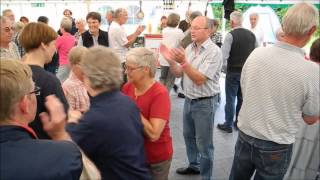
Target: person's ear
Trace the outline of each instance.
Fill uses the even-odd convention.
[[[310,30],[307,32],[308,36],[312,36],[315,31],[317,30],[316,26],[312,26]]]
[[[29,113],[29,108],[28,101],[30,101],[29,97],[26,95],[24,95],[20,100],[18,103],[21,113],[22,112],[25,114]]]

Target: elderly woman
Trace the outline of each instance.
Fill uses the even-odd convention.
[[[136,103],[140,110],[141,119],[144,126],[144,134],[145,132],[144,144],[147,157],[147,162],[153,179],[158,180],[163,180],[168,179],[169,168],[170,168],[173,151],[169,125],[170,109],[170,101],[168,91],[161,83],[157,82],[154,78],[156,70],[156,59],[151,51],[145,48],[136,48],[129,51],[126,57],[125,68],[125,72],[128,78],[128,83],[124,85],[123,92],[131,98]]]
[[[61,20],[60,31],[63,34],[57,38],[56,45],[57,50],[59,57],[59,66],[57,74],[56,74],[59,80],[60,80],[62,84],[68,76],[70,72],[69,60],[68,59],[68,54],[71,48],[75,46],[76,42],[75,36],[71,35],[72,22],[70,18],[67,18],[65,17]]]
[[[171,13],[168,17],[167,23],[167,27],[164,28],[162,32],[163,37],[162,42],[162,44],[164,44],[168,47],[174,48],[178,48],[180,46],[180,42],[184,37],[184,35],[181,29],[177,28],[178,25],[180,20],[180,16],[179,15],[175,13]],[[160,53],[159,59],[161,71],[160,80],[161,83],[167,88],[168,92],[170,92],[173,86],[175,81],[175,77],[173,73],[170,71],[170,67],[168,62],[164,59],[164,58]]]
[[[81,82],[82,77],[82,73],[79,65],[80,65],[83,55],[87,52],[87,48],[80,46],[76,47],[73,47],[70,51],[68,57],[69,58],[71,71],[69,76],[66,80],[62,85],[64,92],[70,106],[70,110],[74,110],[82,112],[82,113],[86,111],[89,107],[89,99],[87,91],[82,81]]]
[[[75,21],[76,27],[78,30],[75,34],[76,35],[74,35],[77,41],[78,41],[80,37],[86,30],[86,21],[83,19],[78,19]]]
[[[102,179],[131,179],[144,180],[151,179],[145,161],[145,155],[143,147],[143,127],[140,118],[139,110],[133,102],[126,96],[122,94],[119,90],[122,83],[122,70],[118,56],[110,49],[99,46],[95,46],[86,52],[80,64],[80,68],[83,73],[83,82],[88,92],[92,97],[90,100],[90,108],[77,123],[68,123],[67,129],[73,141],[75,141],[87,156],[88,156],[101,172]],[[64,129],[63,120],[57,121],[47,121],[46,125],[48,133],[55,139],[67,139],[68,134]]]

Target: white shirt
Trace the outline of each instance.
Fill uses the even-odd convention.
[[[253,32],[255,34],[256,40],[259,46],[263,46],[264,38],[264,32],[262,28],[256,26],[255,28],[250,28],[251,32]]]
[[[299,123],[304,123],[302,116],[320,116],[320,108],[319,104],[320,100],[319,83],[319,65],[313,62],[305,60],[303,50],[292,45],[281,42],[277,42],[274,46],[257,48],[250,54],[242,70],[241,77],[241,87],[243,98],[243,103],[238,118],[238,126],[241,131],[250,136],[260,139],[275,142],[279,144],[291,144],[295,142],[295,137],[299,127]]]
[[[128,50],[128,48],[124,46],[128,43],[127,35],[123,26],[120,26],[117,22],[113,21],[112,20],[111,26],[110,24],[108,35],[109,43],[109,47],[115,50],[115,51],[119,56],[122,64],[123,63],[125,62],[125,56]]]
[[[167,27],[163,29],[162,34],[162,41],[161,43],[171,48],[175,48],[179,47],[180,41],[183,39],[184,35],[181,29],[171,27]],[[168,62],[164,59],[162,55],[160,53],[159,57],[160,65],[163,66],[169,66]]]

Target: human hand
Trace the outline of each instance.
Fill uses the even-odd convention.
[[[46,97],[45,107],[47,108],[48,112],[43,112],[40,114],[40,118],[42,122],[43,126],[43,128],[53,140],[67,140],[69,136],[65,130],[66,116],[63,105],[58,98],[54,95],[51,95]]]
[[[136,30],[136,32],[139,36],[145,29],[145,26],[139,25]]]
[[[182,48],[174,48],[171,50],[175,60],[177,63],[182,64],[186,62],[185,53],[184,49]]]
[[[68,123],[78,123],[82,115],[83,114],[79,111],[75,110],[69,110],[68,115]]]

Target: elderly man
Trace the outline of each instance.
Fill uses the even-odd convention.
[[[108,23],[109,27],[110,26],[113,20],[114,15],[114,11],[113,10],[109,10],[106,14],[106,19]]]
[[[266,46],[266,42],[264,40],[264,32],[262,28],[258,26],[257,27],[259,20],[259,14],[257,13],[253,13],[249,15],[250,25],[250,29],[254,34],[256,37],[257,42],[259,46],[264,46],[264,47]]]
[[[213,122],[215,110],[214,106],[218,100],[218,95],[220,91],[219,82],[220,73],[222,65],[222,54],[220,48],[211,41],[210,37],[211,31],[209,28],[209,19],[203,16],[199,16],[192,21],[190,29],[193,43],[188,46],[185,51],[181,48],[176,48],[170,49],[163,45],[160,46],[160,51],[164,57],[169,62],[172,72],[178,77],[183,76],[184,92],[186,97],[184,106],[183,117],[183,132],[189,164],[187,168],[180,168],[175,171],[179,174],[200,174],[204,180],[212,179],[213,161],[213,150],[214,150],[212,137],[213,133]]]
[[[235,11],[230,14],[230,24],[232,29],[226,36],[222,47],[223,59],[224,64],[227,64],[227,69],[226,73],[225,86],[226,101],[225,108],[225,123],[217,125],[218,129],[228,133],[232,133],[232,128],[234,116],[235,114],[235,122],[234,124],[236,128],[237,122],[238,114],[242,104],[242,97],[240,85],[240,77],[243,66],[247,58],[257,45],[255,35],[248,30],[242,27],[242,15],[239,11]],[[237,104],[235,109],[235,100],[237,97]]]
[[[5,60],[0,60],[0,116],[0,165],[0,179],[69,179],[75,180],[79,179],[82,169],[82,163],[81,154],[77,146],[73,143],[64,141],[38,140],[36,134],[28,125],[35,118],[37,107],[37,102],[36,97],[40,91],[39,87],[35,87],[32,78],[32,72],[28,65],[23,64],[19,61]],[[48,99],[48,109],[50,116],[46,117],[53,121],[57,118],[65,120],[66,116],[63,110],[62,104],[55,98]]]
[[[281,42],[278,42],[273,46],[255,49],[248,58],[243,68],[241,76],[241,85],[243,96],[243,104],[239,114],[239,123],[238,121],[239,133],[238,140],[235,147],[235,154],[231,172],[230,179],[250,179],[255,171],[255,179],[282,179],[290,162],[292,151],[292,145],[295,141],[295,137],[299,128],[299,124],[304,122],[310,124],[318,123],[320,114],[319,109],[320,96],[319,87],[319,66],[315,63],[305,60],[304,53],[302,49],[316,30],[319,20],[319,12],[313,5],[305,3],[299,3],[290,7],[282,19],[283,36]]]
[[[6,9],[2,11],[2,16],[4,16],[10,19],[12,22],[13,24],[15,21],[15,16],[12,10],[10,9]]]
[[[89,28],[90,29],[81,34],[81,35],[78,41],[78,46],[83,46],[88,48],[92,46],[95,46],[100,45],[108,47],[109,45],[108,34],[109,33],[100,29],[101,19],[101,15],[97,12],[89,12],[86,17],[86,20]]]
[[[128,47],[130,47],[139,35],[143,32],[144,28],[143,26],[138,26],[135,32],[132,34],[128,36],[127,35],[123,26],[127,21],[128,19],[128,14],[126,10],[122,8],[120,8],[116,10],[114,15],[114,19],[111,24],[109,30],[109,37],[110,47],[114,49],[119,56],[122,64],[123,63],[125,62],[125,56],[128,50]]]
[[[17,45],[12,41],[14,33],[12,25],[13,25],[11,20],[8,18],[4,16],[0,16],[0,28],[1,26],[0,35],[0,59],[4,59],[5,58],[15,60],[19,60],[21,59]]]
[[[146,180],[151,179],[149,172],[147,168],[145,159],[143,126],[141,122],[139,109],[128,97],[122,94],[119,90],[122,82],[120,61],[117,55],[110,49],[99,46],[90,48],[83,56],[80,64],[80,68],[83,73],[82,79],[87,90],[91,97],[89,110],[84,114],[82,118],[78,123],[68,123],[67,129],[71,137],[80,147],[84,152],[93,162],[101,172],[102,179],[133,179]],[[68,133],[64,129],[64,120],[56,121],[43,121],[44,127],[53,139],[63,139],[69,137]]]

